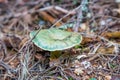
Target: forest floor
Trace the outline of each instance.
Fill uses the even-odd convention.
[[[9,0],[0,0],[0,80],[120,80],[120,0]],[[31,39],[29,35],[31,31],[37,30],[48,29],[52,27],[56,28],[64,25],[68,24],[66,31],[72,32],[76,32],[82,35],[83,38],[81,44],[69,49],[54,52],[46,51],[35,46]],[[72,23],[75,23],[72,27],[68,25]]]

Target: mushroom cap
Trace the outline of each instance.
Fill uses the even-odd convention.
[[[32,42],[37,46],[41,48],[42,49],[50,51],[62,50],[70,48],[75,46],[76,45],[80,44],[82,40],[82,37],[79,33],[71,32],[66,31],[55,28],[51,28],[49,29],[44,29],[40,31],[39,32],[37,31],[39,30],[35,31],[32,31],[30,34],[30,38],[33,38]],[[37,32],[39,33],[37,35],[36,34]],[[35,38],[32,37],[34,37],[35,35]]]

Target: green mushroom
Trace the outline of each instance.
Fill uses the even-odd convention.
[[[80,44],[82,40],[82,36],[78,33],[74,32],[70,32],[56,28],[52,28],[48,29],[44,29],[40,31],[39,32],[37,31],[39,30],[35,31],[32,31],[30,34],[30,38],[33,38],[32,41],[34,44],[44,50],[51,51],[55,51],[68,49]],[[37,32],[39,33],[37,35]]]

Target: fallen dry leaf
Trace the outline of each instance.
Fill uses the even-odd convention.
[[[74,71],[75,74],[78,75],[85,73],[84,72],[82,68],[76,68]]]
[[[42,12],[44,11],[40,12],[39,13],[44,20],[48,21],[53,24],[57,21],[56,19],[51,16],[46,12]],[[59,21],[57,24],[56,22],[56,26],[61,26],[61,23]]]

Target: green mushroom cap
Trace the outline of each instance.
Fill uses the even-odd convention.
[[[30,34],[30,38],[33,38],[35,35],[35,37],[32,41],[34,44],[44,50],[50,51],[54,51],[67,49],[75,46],[80,44],[82,40],[82,36],[79,34],[74,32],[70,32],[62,30],[55,28],[52,28],[48,29],[44,29],[38,32],[38,30],[36,31],[32,31]],[[37,31],[38,33],[36,36]]]

